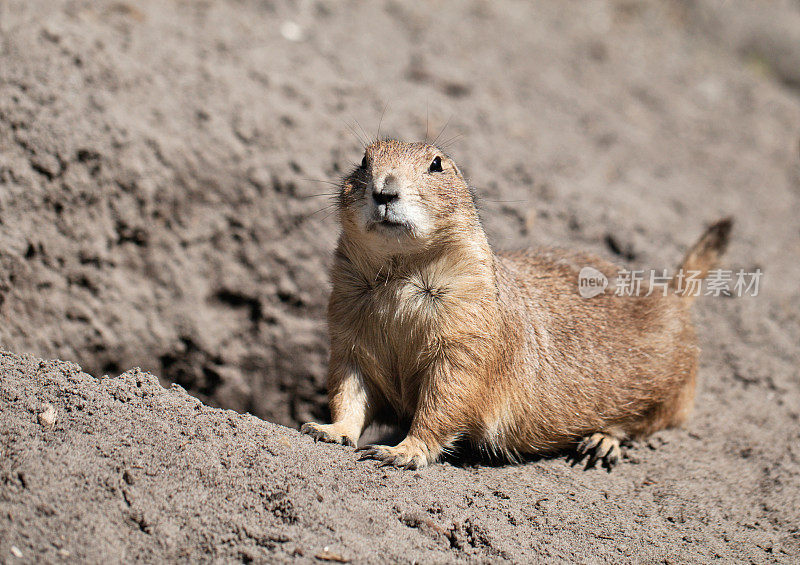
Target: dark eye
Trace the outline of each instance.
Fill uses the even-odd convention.
[[[362,159],[361,164],[361,168],[363,169],[367,168],[368,161],[367,158],[366,154],[365,154]]]
[[[429,172],[442,172],[443,170],[441,160],[442,159],[438,156],[434,158],[429,167]]]

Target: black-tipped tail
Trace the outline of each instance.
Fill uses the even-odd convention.
[[[717,267],[720,259],[727,249],[734,220],[729,216],[713,223],[689,251],[686,255],[679,268],[685,277],[691,275],[697,280],[705,278],[711,270]],[[690,299],[695,297],[683,291],[687,290],[678,287],[677,276],[673,283],[676,293]]]

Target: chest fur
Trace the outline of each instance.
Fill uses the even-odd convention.
[[[414,269],[396,269],[388,276],[367,277],[345,261],[334,267],[332,292],[329,310],[329,328],[332,340],[351,351],[355,361],[370,380],[376,382],[390,400],[395,395],[394,403],[413,404],[415,385],[425,372],[436,349],[458,327],[458,318],[468,310],[470,297],[462,280],[467,275],[452,270],[452,266],[435,263]]]
[[[462,255],[441,257],[415,266],[393,267],[377,274],[367,275],[350,261],[339,259],[332,269],[333,286],[329,308],[329,329],[333,346],[348,350],[367,378],[375,383],[391,403],[404,410],[414,406],[420,383],[444,344],[460,341],[464,334],[476,335],[493,326],[496,304],[493,272],[484,262]]]
[[[451,294],[447,283],[428,271],[422,270],[402,273],[370,280],[356,272],[347,274],[348,284],[335,285],[331,296],[330,319],[331,330],[351,343],[355,350],[367,350],[370,355],[380,357],[384,365],[392,365],[416,356],[413,352],[424,352],[436,338],[446,331],[450,312],[457,298]]]

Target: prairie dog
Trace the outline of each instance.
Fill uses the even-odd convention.
[[[361,165],[343,180],[338,203],[341,233],[331,271],[332,289],[328,312],[330,351],[328,386],[332,424],[305,423],[300,430],[320,440],[356,446],[364,429],[375,420],[394,420],[408,425],[408,435],[397,446],[366,445],[363,456],[404,468],[421,468],[433,462],[463,439],[488,452],[511,458],[524,454],[552,453],[577,445],[577,453],[591,465],[600,459],[609,469],[620,457],[619,441],[683,423],[692,409],[698,351],[690,313],[691,298],[673,281],[667,294],[580,297],[577,278],[583,266],[591,266],[613,279],[619,268],[604,260],[582,253],[543,249],[494,253],[480,224],[470,189],[455,163],[438,148],[430,144],[380,140],[367,147]],[[681,267],[707,274],[726,248],[732,222],[727,218],[711,226],[686,257]]]

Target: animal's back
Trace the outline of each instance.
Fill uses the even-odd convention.
[[[693,386],[697,354],[688,308],[683,300],[669,291],[665,297],[660,287],[647,297],[647,286],[643,285],[638,296],[617,296],[612,289],[591,298],[583,298],[578,291],[578,276],[583,267],[594,267],[613,282],[620,269],[614,264],[588,254],[554,249],[530,249],[497,254],[496,266],[501,303],[521,321],[527,338],[526,356],[516,363],[517,370],[510,378],[523,383],[531,399],[529,413],[519,413],[513,429],[526,430],[526,422],[548,422],[547,430],[529,429],[514,442],[521,451],[527,443],[540,443],[539,434],[556,448],[593,430],[621,430],[627,435],[638,435],[675,423],[676,397]]]

